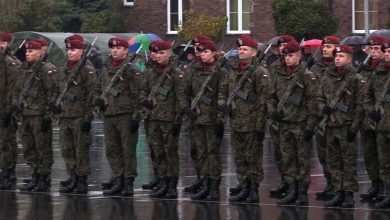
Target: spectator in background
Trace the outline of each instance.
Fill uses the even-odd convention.
[[[103,67],[103,61],[101,57],[99,55],[97,51],[99,49],[95,48],[92,48],[91,52],[88,58],[92,63],[96,70],[96,72],[98,75],[100,74]]]
[[[353,66],[356,67],[362,62],[363,62],[369,53],[370,53],[369,48],[370,47],[365,46],[362,49],[361,45],[354,45],[353,50],[354,48],[354,52],[352,62]]]

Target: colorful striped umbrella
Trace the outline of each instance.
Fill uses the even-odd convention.
[[[141,48],[140,52],[145,52],[149,50],[149,46],[152,41],[156,40],[160,40],[162,39],[158,36],[154,34],[148,33],[150,34],[141,34],[133,37],[128,41],[129,43],[129,52],[136,52],[140,45],[142,44],[142,48]]]

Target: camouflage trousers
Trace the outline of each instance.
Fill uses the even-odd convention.
[[[322,135],[317,132],[315,132],[315,139],[317,154],[320,164],[321,164],[324,176],[327,182],[330,183],[331,181],[330,173],[326,164],[326,136],[324,135]]]
[[[52,126],[51,124],[46,132],[41,132],[41,124],[43,120],[43,116],[23,116],[22,119],[20,129],[19,129],[21,141],[23,148],[24,158],[29,166],[30,165],[32,169],[40,174],[46,174],[50,173],[53,162],[52,145]]]
[[[220,138],[217,138],[216,133],[216,125],[194,125],[193,130],[193,137],[197,137],[192,140],[191,144],[195,143],[197,154],[197,159],[200,172],[200,177],[205,178],[203,177],[208,177],[214,179],[220,179],[222,170],[221,157],[221,151],[220,153],[221,143]]]
[[[149,128],[149,141],[151,142],[157,165],[159,174],[163,177],[179,177],[179,162],[178,145],[179,135],[175,137],[172,133],[173,127],[174,126],[173,122],[163,121],[150,121]]]
[[[90,146],[92,142],[91,136],[89,132],[81,131],[81,127],[83,123],[83,118],[61,118],[59,122],[59,126],[60,146],[61,152],[64,159],[65,163],[68,173],[74,173],[80,176],[87,176],[91,173],[89,152]]]
[[[312,149],[311,143],[303,140],[303,128],[302,123],[279,123],[280,139],[280,143],[282,158],[283,169],[285,173],[285,177],[288,183],[292,183],[298,181],[305,185],[310,185],[310,160]]]
[[[275,130],[271,125],[269,128],[270,135],[272,142],[274,156],[274,160],[280,174],[283,179],[285,174],[284,172],[282,162],[282,156],[280,146],[280,140],[279,131]]]
[[[376,138],[377,138],[376,132],[372,130],[361,130],[361,143],[363,148],[364,156],[364,160],[366,168],[369,178],[371,181],[379,179],[379,172],[380,168],[379,163],[379,159],[377,142]]]
[[[150,154],[150,158],[152,163],[152,166],[153,170],[157,170],[157,165],[155,157],[153,150],[153,148],[149,140],[149,126],[150,122],[149,119],[144,119],[144,128],[146,137],[148,141],[148,146]]]
[[[326,163],[329,171],[331,175],[331,181],[334,186],[336,191],[344,190],[345,191],[351,191],[358,192],[357,175],[356,169],[357,163],[356,142],[347,142],[347,127],[343,127],[341,128],[327,128],[326,133],[326,141],[327,145],[326,150]]]
[[[0,168],[3,170],[9,169],[13,169],[15,166],[17,162],[18,153],[17,152],[17,142],[16,137],[17,125],[16,121],[12,118],[12,119],[9,126],[7,127],[0,125]]]
[[[114,178],[123,175],[126,177],[137,177],[137,165],[136,150],[138,139],[138,131],[134,133],[131,133],[130,123],[130,119],[132,118],[130,114],[120,114],[122,115],[109,116],[105,116],[104,121],[104,130],[106,149],[106,156],[112,170]]]
[[[235,131],[231,129],[230,132],[231,135],[230,140],[232,147],[233,151],[233,155],[236,166],[236,173],[239,183],[247,179],[256,183],[260,183],[264,177],[262,162],[263,162],[263,143],[261,143],[256,139],[255,132],[243,132]]]
[[[192,126],[188,126],[189,137],[190,141],[190,157],[191,157],[194,168],[198,176],[200,177],[201,174],[200,173],[201,169],[199,164],[198,155],[197,149],[198,149],[197,145],[195,145],[199,142],[195,140],[199,137],[196,136],[196,132],[194,132],[194,125],[190,125]]]
[[[378,145],[378,153],[380,172],[379,170],[380,176],[380,177],[383,181],[385,184],[385,186],[389,187],[390,185],[390,133],[379,132],[378,131],[376,140]]]

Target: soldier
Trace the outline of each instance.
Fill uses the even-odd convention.
[[[340,44],[340,38],[333,36],[325,36],[322,40],[322,58],[315,63],[311,70],[315,75],[319,79],[324,75],[325,70],[329,67],[334,67],[334,61],[333,52],[336,46]],[[324,176],[326,180],[326,186],[324,190],[316,193],[316,199],[327,199],[333,196],[333,184],[331,183],[331,179],[326,163],[326,137],[315,131],[315,135],[317,154],[320,163],[322,167]],[[322,120],[321,119],[322,114],[317,114],[318,120]],[[318,79],[318,83],[321,82]]]
[[[362,115],[362,109],[361,102],[364,80],[359,74],[355,74],[355,70],[351,64],[352,60],[353,49],[345,45],[341,45],[336,47],[333,53],[335,60],[335,66],[329,68],[325,71],[321,81],[321,101],[319,107],[324,115],[330,119],[326,121],[326,163],[331,176],[331,180],[336,192],[330,201],[325,202],[325,207],[333,207],[341,205],[344,208],[350,208],[354,206],[354,192],[358,191],[356,168],[356,145],[355,141],[357,132],[361,123]],[[337,104],[333,108],[329,105],[337,100]]]
[[[57,76],[57,84],[55,93],[56,103],[51,104],[52,113],[59,118],[59,124],[60,147],[65,163],[68,174],[70,175],[68,179],[60,182],[59,193],[71,193],[84,194],[88,192],[87,176],[92,172],[90,168],[89,149],[92,141],[90,133],[93,116],[92,112],[93,108],[94,95],[96,94],[96,75],[95,68],[88,64],[81,64],[84,53],[84,40],[82,36],[76,34],[65,39],[65,45],[67,49],[67,56],[68,60],[66,66],[62,67],[60,72]],[[65,96],[61,97],[62,93]]]
[[[279,132],[280,138],[280,145],[282,156],[282,162],[285,178],[289,186],[288,193],[283,199],[277,200],[279,205],[293,204],[300,205],[308,205],[307,191],[310,181],[310,158],[312,150],[310,141],[314,133],[315,117],[314,118],[315,104],[319,98],[315,75],[307,70],[307,66],[300,62],[301,58],[301,52],[299,42],[293,41],[287,43],[282,52],[284,54],[286,66],[283,68],[278,68],[274,73],[272,80],[272,85],[270,91],[269,101],[267,104],[268,110],[271,114],[271,119],[274,121],[272,127]]]
[[[371,187],[367,192],[360,195],[361,199],[370,200],[377,196],[380,191],[384,192],[383,191],[383,182],[380,177],[379,168],[379,161],[378,148],[376,140],[376,131],[374,130],[366,123],[369,119],[369,112],[366,112],[365,115],[366,119],[362,125],[360,130],[361,134],[361,141],[363,148],[364,156],[364,160],[368,175],[371,182]],[[369,83],[373,74],[375,70],[379,64],[384,62],[384,52],[382,52],[381,48],[385,40],[382,36],[372,36],[368,43],[370,48],[371,59],[369,63],[363,67],[363,69],[360,74],[362,75],[365,81]]]
[[[236,188],[230,190],[229,202],[239,202],[243,201],[256,203],[259,201],[258,192],[259,183],[263,180],[264,177],[262,165],[264,133],[266,116],[265,99],[269,84],[269,78],[268,71],[258,63],[255,63],[255,57],[257,53],[258,43],[251,37],[247,35],[241,35],[236,42],[239,50],[239,57],[231,64],[226,68],[229,72],[221,85],[218,98],[218,104],[222,113],[230,118],[230,130],[231,136],[230,140],[233,150],[233,154],[236,167],[236,174],[239,184]],[[233,90],[237,90],[238,87],[239,91],[232,97]]]
[[[390,40],[388,39],[383,43],[382,50],[385,54],[385,62],[380,62],[376,68],[374,73],[370,79],[368,89],[365,95],[365,101],[364,103],[369,116],[372,122],[371,125],[376,128],[376,142],[378,147],[379,173],[380,177],[384,184],[385,192],[384,191],[385,197],[382,201],[375,203],[376,208],[384,209],[390,207],[390,169],[389,165],[390,157],[389,139],[390,123],[389,107],[390,99],[385,97],[389,95],[390,73]]]
[[[95,104],[104,115],[104,131],[106,147],[106,155],[113,173],[113,178],[108,182],[103,184],[103,195],[115,195],[120,194],[126,196],[133,196],[133,184],[134,180],[137,175],[137,166],[136,149],[138,138],[138,132],[140,117],[139,111],[142,109],[142,103],[139,97],[142,81],[142,75],[134,66],[129,65],[128,52],[128,43],[125,39],[119,38],[111,38],[108,43],[109,48],[111,48],[111,55],[104,64],[100,81],[100,87],[102,91],[107,92],[106,96],[95,99]],[[118,72],[122,65],[126,65],[123,70]]]
[[[17,123],[12,114],[12,94],[19,71],[18,62],[9,54],[10,47],[9,43],[13,40],[13,35],[5,32],[0,32],[0,82],[1,96],[0,100],[1,104],[0,111],[2,122],[0,126],[0,147],[1,151],[0,156],[0,165],[1,169],[0,178],[0,190],[7,190],[14,189],[16,182],[16,175],[15,170],[17,159],[17,146],[16,137]]]
[[[210,201],[219,200],[219,188],[222,169],[220,150],[221,141],[219,141],[223,135],[223,122],[219,115],[217,102],[218,96],[218,89],[225,76],[223,72],[219,70],[210,76],[211,72],[216,64],[217,59],[216,44],[211,41],[201,41],[195,49],[201,53],[201,62],[194,63],[187,71],[185,75],[185,79],[184,94],[185,98],[182,104],[184,114],[189,118],[189,127],[192,133],[191,146],[193,143],[196,147],[199,173],[202,183],[202,189],[190,198],[194,200],[206,200]],[[194,110],[191,105],[194,99],[198,98],[199,94],[201,95],[199,101]],[[200,90],[207,79],[209,79],[204,90]]]
[[[147,71],[144,82],[142,96],[144,107],[150,111],[149,132],[149,140],[153,148],[153,152],[156,158],[159,173],[162,177],[158,187],[149,195],[153,198],[160,198],[164,197],[170,199],[177,198],[177,185],[179,174],[179,166],[178,143],[181,125],[181,111],[179,102],[182,90],[184,75],[178,72],[171,59],[172,54],[171,43],[166,41],[156,41],[153,50],[157,51],[156,59],[157,65]]]
[[[32,180],[28,183],[19,188],[23,191],[42,192],[47,192],[50,188],[50,178],[51,166],[53,162],[52,149],[52,129],[51,116],[49,104],[54,102],[52,99],[55,86],[55,69],[52,65],[42,62],[41,57],[41,45],[38,41],[32,40],[25,43],[26,51],[26,62],[22,63],[21,73],[14,91],[13,98],[13,104],[15,113],[22,116],[21,120],[20,135],[25,159],[27,163],[32,169]]]

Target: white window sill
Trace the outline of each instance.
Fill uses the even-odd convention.
[[[244,34],[250,34],[250,30],[243,30],[241,31],[228,31],[225,33],[231,35]]]
[[[365,30],[353,30],[352,33],[355,34],[365,34]],[[378,30],[369,30],[369,33],[372,33],[373,32]]]
[[[178,31],[167,31],[167,34],[173,35],[177,35],[178,33]]]

